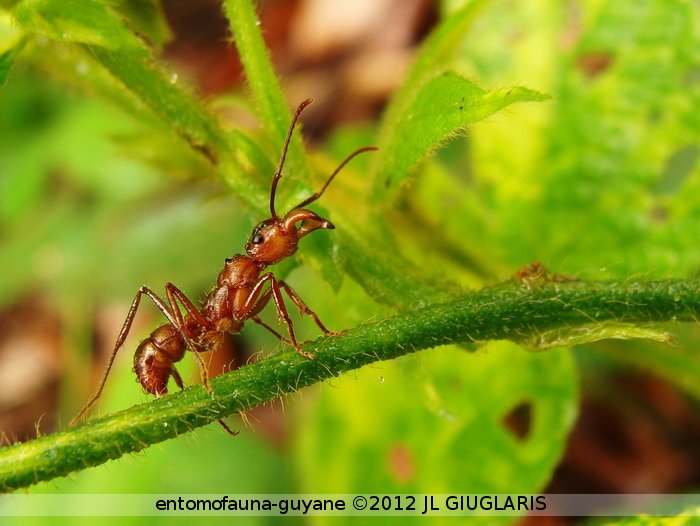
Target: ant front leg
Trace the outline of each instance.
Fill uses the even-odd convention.
[[[309,308],[292,288],[285,281],[279,281],[280,286],[288,295],[296,305],[302,315],[305,314],[311,316],[319,328],[326,334],[330,336],[337,336],[346,331],[331,331],[321,322],[317,314]]]
[[[78,414],[70,421],[69,425],[72,426],[76,424],[96,401],[98,400],[102,393],[108,376],[110,372],[118,352],[123,345],[127,337],[138,309],[142,295],[146,295],[154,302],[157,307],[174,327],[178,328],[178,321],[176,317],[162,299],[149,288],[142,285],[135,296],[123,325],[120,331],[102,377],[101,378],[97,389],[90,397],[85,405]]]
[[[288,345],[292,345],[292,343],[289,339],[285,338],[277,331],[258,317],[259,316],[251,316],[251,320],[260,325],[266,329],[281,341]]]
[[[251,320],[260,325],[266,329],[281,341],[289,345],[293,345],[290,339],[285,338],[277,331],[262,320],[258,315],[267,304],[272,296],[272,289],[270,288],[257,300],[253,309],[249,314]]]
[[[279,283],[276,278],[273,277],[270,282],[270,288],[278,312],[278,316],[286,324],[293,347],[303,356],[309,359],[314,359],[315,355],[302,349],[295,336],[292,322],[285,305],[281,292]]]
[[[257,315],[265,306],[269,301],[271,297],[274,301],[276,306],[279,319],[284,322],[287,327],[290,338],[289,342],[300,355],[313,360],[316,356],[304,350],[297,341],[294,331],[293,325],[282,296],[279,283],[272,273],[268,272],[257,281],[250,292],[243,307],[234,312],[235,317],[239,319],[251,318],[258,323],[266,327],[279,337],[278,333],[260,321],[256,321]],[[266,282],[270,282],[270,289],[260,296],[261,291]]]

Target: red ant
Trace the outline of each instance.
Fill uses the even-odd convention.
[[[329,330],[288,284],[276,278],[271,271],[261,275],[265,268],[293,255],[297,251],[299,239],[318,229],[335,229],[334,224],[303,207],[320,198],[328,186],[344,166],[358,154],[377,149],[373,146],[358,149],[345,159],[331,175],[320,190],[303,201],[281,218],[275,211],[275,196],[293,131],[301,113],[313,101],[305,99],[295,112],[284,143],[279,164],[272,180],[270,198],[270,218],[255,226],[246,246],[246,255],[239,254],[227,259],[214,287],[207,297],[202,308],[198,310],[182,291],[170,282],[166,284],[167,303],[145,285],[137,292],[121,330],[97,390],[70,424],[74,425],[100,397],[117,353],[124,343],[136,314],[142,295],[148,296],[168,320],[139,344],[134,357],[134,370],[143,388],[155,396],[167,394],[167,382],[171,376],[179,388],[184,389],[183,381],[174,364],[182,359],[187,349],[193,352],[201,368],[204,386],[210,392],[206,368],[200,353],[219,348],[226,333],[239,334],[248,318],[260,324],[305,357],[313,360],[314,355],[304,350],[298,342],[282,294],[283,290],[303,314],[309,315],[326,335],[336,335],[340,333]],[[274,301],[279,318],[287,327],[289,339],[285,338],[257,317],[270,300]],[[230,434],[235,434],[226,424],[218,420]],[[178,300],[187,312],[184,317],[178,305]],[[269,283],[269,287],[263,292],[264,286]]]

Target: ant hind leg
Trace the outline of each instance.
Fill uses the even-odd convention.
[[[171,375],[179,388],[183,390],[185,389],[183,380],[177,369],[173,366],[171,370]],[[221,419],[217,419],[218,423],[232,436],[235,436],[239,433],[234,431]]]
[[[178,327],[176,318],[162,299],[150,289],[142,285],[137,292],[133,300],[126,318],[120,331],[104,372],[101,378],[97,389],[90,397],[79,413],[70,421],[69,426],[74,426],[87,412],[94,403],[98,400],[102,393],[108,376],[114,363],[117,353],[123,345],[129,333],[139,306],[142,294],[148,296],[173,326]]]

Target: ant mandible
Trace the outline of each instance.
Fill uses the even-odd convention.
[[[377,148],[365,147],[357,150],[347,157],[330,176],[320,190],[303,201],[281,218],[275,211],[275,197],[293,131],[302,112],[312,101],[306,100],[299,105],[294,115],[285,139],[279,164],[272,181],[270,196],[270,218],[255,226],[246,246],[246,255],[239,254],[227,259],[214,287],[207,297],[201,309],[197,309],[181,290],[171,283],[166,284],[167,303],[145,285],[141,287],[134,298],[98,387],[78,414],[69,424],[74,425],[100,397],[117,353],[125,342],[143,294],[152,300],[168,321],[154,330],[137,348],[134,358],[134,370],[139,381],[146,391],[156,396],[167,394],[167,382],[171,376],[179,388],[184,389],[183,381],[174,364],[182,359],[187,349],[193,352],[199,364],[205,388],[210,391],[206,368],[200,353],[219,348],[226,333],[238,334],[248,319],[260,324],[282,341],[290,345],[305,358],[313,359],[314,355],[304,350],[298,342],[282,294],[283,290],[302,313],[310,316],[325,334],[336,335],[340,333],[329,330],[288,284],[276,278],[271,271],[261,275],[268,265],[273,265],[297,252],[299,240],[315,230],[336,228],[331,222],[303,207],[320,198],[334,178],[349,161],[359,154]],[[257,316],[272,298],[279,318],[286,325],[290,339],[285,338]],[[229,433],[235,434],[223,421],[219,421]],[[178,302],[185,308],[186,316],[181,313]]]

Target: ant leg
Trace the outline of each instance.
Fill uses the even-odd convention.
[[[294,331],[292,322],[287,310],[280,290],[279,283],[272,273],[268,272],[257,281],[247,298],[244,305],[240,308],[234,311],[234,317],[238,319],[244,319],[254,317],[268,303],[271,295],[276,305],[279,319],[284,322],[288,330],[291,344],[301,355],[313,360],[315,356],[302,349],[297,340]],[[270,289],[260,297],[260,292],[266,281],[270,281]]]
[[[72,426],[76,424],[99,398],[101,395],[117,354],[127,338],[140,303],[141,296],[145,294],[153,301],[158,308],[173,326],[177,327],[177,320],[164,301],[148,288],[142,285],[139,289],[132,303],[126,318],[118,336],[104,372],[97,389],[89,398],[85,405],[78,414],[70,421],[69,425]]]
[[[175,367],[173,366],[171,370],[171,375],[173,378],[176,384],[181,390],[185,390],[184,383],[181,376]]]
[[[271,298],[272,294],[272,289],[270,288],[261,296],[257,300],[251,311],[247,314],[252,318],[257,316],[267,304]]]
[[[272,296],[272,290],[270,287],[263,295],[259,297],[248,315],[252,321],[262,326],[283,342],[289,345],[292,345],[292,341],[285,338],[273,328],[260,319],[257,315],[268,303]]]
[[[251,320],[265,328],[281,341],[289,345],[292,345],[292,341],[282,336],[282,335],[269,325],[264,322],[257,314],[267,305],[272,296],[272,289],[270,288],[257,300],[252,310],[248,315]]]
[[[173,366],[171,370],[171,374],[176,384],[179,388],[183,390],[185,389],[184,384],[182,378],[176,368]],[[230,435],[235,436],[239,433],[234,431],[222,420],[218,418],[218,421],[222,426]]]
[[[332,336],[338,336],[345,331],[338,332],[329,330],[320,320],[317,314],[309,308],[292,288],[285,281],[279,281],[280,287],[282,287],[298,308],[301,314],[305,314],[311,316],[320,329],[326,334]]]
[[[178,287],[171,283],[166,283],[166,292],[172,307],[175,312],[179,322],[181,322],[183,329],[189,332],[181,313],[175,307],[176,304],[175,299],[176,297],[184,307],[187,312],[198,324],[207,328],[211,328],[214,326],[207,320],[206,320],[189,299]]]
[[[238,433],[237,431],[233,431],[222,419],[217,419],[218,423],[232,436],[236,436]]]
[[[270,271],[258,279],[258,280],[250,291],[243,305],[239,307],[236,306],[236,299],[234,302],[233,317],[238,320],[244,320],[258,314],[268,302],[272,294],[271,290],[266,291],[261,297],[260,294],[266,282],[275,280],[274,276]]]
[[[273,277],[270,285],[274,301],[277,308],[278,316],[286,325],[287,327],[292,345],[301,355],[309,359],[314,359],[315,355],[302,349],[296,338],[294,331],[292,322],[285,305],[278,281]]]
[[[209,378],[205,363],[201,355],[201,354],[191,342],[192,341],[187,340],[187,346],[193,353],[199,365],[204,387],[208,394],[212,394],[212,389],[209,383]]]
[[[232,436],[236,436],[238,433],[237,431],[233,431],[222,419],[217,419],[218,423]]]
[[[251,316],[251,320],[267,329],[270,332],[276,337],[283,342],[289,345],[293,344],[289,339],[285,338],[278,332],[273,328],[264,322],[257,316]]]
[[[171,283],[166,283],[166,292],[172,309],[176,316],[178,325],[175,327],[180,327],[185,336],[185,341],[188,348],[195,356],[200,367],[203,383],[206,390],[210,393],[212,392],[209,382],[206,366],[201,356],[201,354],[192,343],[193,335],[187,326],[181,312],[177,306],[176,297],[187,311],[198,324],[206,328],[211,328],[212,324],[206,320],[182,291]]]

